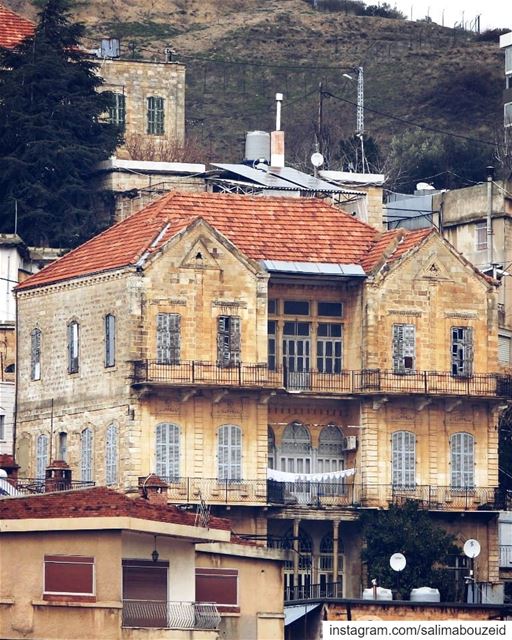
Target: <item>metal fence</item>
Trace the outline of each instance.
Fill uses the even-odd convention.
[[[455,376],[448,372],[428,371],[415,371],[404,373],[379,369],[345,370],[335,373],[327,373],[316,370],[298,371],[291,371],[284,367],[269,369],[266,364],[239,364],[228,367],[221,366],[216,363],[199,361],[182,361],[174,363],[162,363],[155,360],[142,360],[133,362],[133,384],[156,383],[186,386],[191,385],[206,385],[235,387],[280,388],[295,392],[317,392],[339,394],[373,394],[377,393],[487,397],[499,397],[512,398],[512,376],[495,373],[464,376]]]
[[[289,586],[285,588],[284,599],[286,603],[295,600],[333,598],[339,598],[343,597],[342,583],[341,582],[328,582],[312,584]]]
[[[221,619],[215,603],[203,603],[148,600],[136,600],[128,599],[123,601],[122,618],[122,627],[130,627],[180,629],[206,629],[213,630],[218,629]]]
[[[267,491],[267,480],[239,480],[184,477],[180,478],[170,477],[161,477],[168,485],[168,498],[170,502],[178,502],[193,503],[198,502],[202,499],[209,503],[223,504],[266,503]],[[143,484],[144,478],[139,478],[139,485]]]
[[[95,482],[91,481],[65,480],[61,480],[52,478],[48,479],[32,478],[18,478],[10,482],[18,494],[28,495],[52,492],[57,491],[65,491],[75,489],[85,489],[95,486]]]

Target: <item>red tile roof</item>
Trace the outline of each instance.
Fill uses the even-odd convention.
[[[16,46],[27,37],[31,36],[34,32],[35,27],[33,22],[15,13],[6,7],[0,4],[0,47],[9,48]]]
[[[248,196],[207,193],[189,193],[171,192],[123,221],[111,227],[53,263],[18,286],[18,291],[74,278],[135,265],[145,252],[158,250],[163,244],[197,219],[202,218],[231,241],[246,256],[255,260],[278,260],[350,264],[357,263],[369,270],[379,263],[379,257],[397,237],[397,231],[382,233],[320,199]],[[406,236],[408,232],[400,229],[400,234]]]
[[[195,526],[196,518],[194,514],[182,511],[176,507],[153,504],[142,498],[131,498],[126,495],[105,487],[94,487],[89,489],[57,492],[24,497],[3,498],[0,502],[0,520],[88,517],[106,517],[127,516],[154,521],[176,524]],[[215,529],[230,530],[231,524],[229,520],[211,516],[208,527]]]

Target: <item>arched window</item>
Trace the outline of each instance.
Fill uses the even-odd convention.
[[[118,479],[118,432],[116,424],[112,424],[107,427],[105,442],[105,471],[106,485],[112,485],[117,483]]]
[[[48,457],[48,448],[49,440],[48,435],[44,434],[40,434],[37,438],[36,443],[36,478],[39,480],[45,480],[46,468],[49,462]]]
[[[180,429],[176,424],[162,423],[156,426],[156,473],[160,478],[178,479],[180,476]]]
[[[341,431],[336,425],[328,425],[320,431],[317,464],[317,472],[321,473],[325,473],[342,470],[344,465],[343,438]]]
[[[40,380],[41,376],[41,333],[40,329],[36,328],[31,331],[31,380]]]
[[[81,480],[89,482],[93,481],[93,434],[91,429],[87,427],[81,432],[80,443],[80,460]]]
[[[451,475],[451,487],[456,489],[459,488],[470,488],[474,487],[474,439],[472,435],[464,432],[452,434],[450,441]]]
[[[397,431],[392,434],[392,484],[394,488],[414,488],[416,483],[416,452],[415,450],[416,438],[414,433],[406,431]]]
[[[275,466],[275,437],[273,429],[269,425],[268,430],[268,467],[274,470]]]
[[[224,425],[219,428],[218,435],[218,479],[240,480],[242,477],[242,432],[239,426],[233,425]]]
[[[291,422],[284,430],[282,442],[280,449],[280,470],[295,473],[311,473],[312,461],[312,453],[310,433],[306,427],[298,422]]]
[[[77,373],[79,369],[79,325],[77,321],[73,320],[67,326],[67,337],[68,359],[68,373]]]
[[[67,432],[60,432],[58,435],[58,459],[60,460],[67,461]]]

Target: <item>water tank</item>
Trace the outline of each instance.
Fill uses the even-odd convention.
[[[382,587],[377,587],[376,591],[377,593],[377,600],[392,600],[393,598],[391,589],[387,589]],[[367,588],[363,590],[363,600],[374,600],[374,588]]]
[[[438,589],[427,587],[423,587],[419,588],[411,589],[410,596],[410,600],[413,602],[440,602],[440,593]]]
[[[255,161],[264,159],[265,161],[270,162],[270,135],[268,132],[260,131],[251,131],[246,133],[245,150],[245,162],[251,164]]]

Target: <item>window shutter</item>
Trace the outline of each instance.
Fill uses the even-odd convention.
[[[507,364],[511,364],[510,350],[512,341],[510,336],[500,334],[498,337],[498,356],[501,363]]]
[[[46,468],[48,464],[48,436],[44,434],[40,434],[37,439],[36,444],[36,476],[38,480],[44,480],[46,473]]]
[[[116,484],[118,477],[117,467],[118,447],[118,434],[116,425],[112,424],[107,429],[105,444],[106,478],[106,484],[109,485]]]
[[[230,361],[229,328],[229,318],[226,316],[220,316],[217,321],[217,360],[219,366],[229,366]]]
[[[157,316],[157,361],[161,364],[175,364],[179,363],[180,357],[180,343],[181,317],[179,314],[159,313]]]
[[[83,481],[92,482],[93,470],[92,466],[93,458],[92,443],[93,436],[91,428],[85,428],[81,434],[81,480]]]
[[[240,323],[240,317],[235,316],[231,316],[230,321],[229,333],[230,343],[230,363],[236,365],[240,363],[241,344]]]
[[[39,380],[41,376],[41,331],[37,328],[32,331],[31,336],[31,380]]]
[[[238,480],[242,478],[241,444],[242,440],[241,435],[241,429],[234,425],[225,425],[219,428],[218,437],[218,479],[225,479]]]
[[[452,488],[470,488],[474,487],[474,439],[472,435],[467,433],[457,433],[452,435],[450,442],[451,452],[451,484]]]
[[[401,372],[410,371],[415,368],[415,325],[411,324],[393,324],[393,368],[395,372]]]
[[[464,375],[471,375],[473,367],[473,328],[467,327],[465,333],[464,342],[465,350],[465,354]]]
[[[156,426],[156,474],[163,478],[172,478],[176,479],[180,477],[180,429],[176,424],[163,423]]]
[[[416,481],[416,477],[415,468],[416,464],[415,451],[415,433],[404,431],[393,432],[392,439],[392,483],[394,487],[409,488],[414,488]]]

